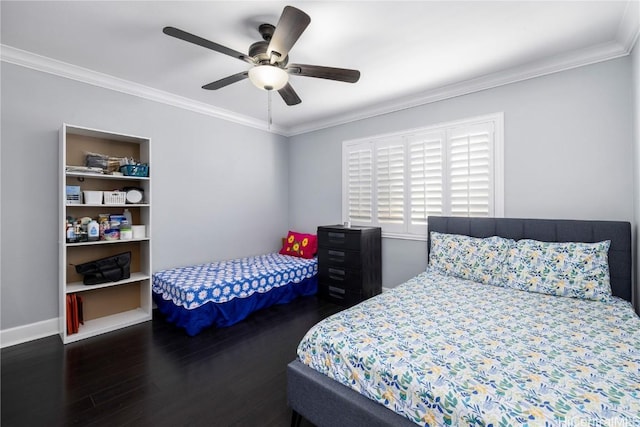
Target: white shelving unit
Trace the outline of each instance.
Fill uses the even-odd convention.
[[[150,320],[152,316],[151,281],[151,177],[137,177],[67,171],[67,166],[84,166],[87,152],[92,152],[117,157],[131,157],[150,165],[150,139],[64,124],[60,131],[60,177],[59,206],[60,229],[59,238],[59,303],[60,337],[65,344]],[[67,217],[79,218],[87,216],[97,218],[99,214],[121,214],[125,208],[131,212],[134,225],[146,225],[146,237],[124,240],[67,243],[64,225]],[[83,285],[82,276],[75,272],[75,265],[117,254],[131,250],[132,255],[130,279],[96,285]],[[108,204],[93,205],[83,204],[68,204],[66,200],[66,185],[79,185],[82,190],[109,191],[126,187],[138,187],[144,191],[143,203],[122,205]],[[67,307],[66,300],[69,293],[82,296],[84,321],[77,333],[69,334],[67,330]]]

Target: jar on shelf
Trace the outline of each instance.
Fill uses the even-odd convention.
[[[75,243],[76,241],[74,226],[71,222],[67,222],[66,227],[66,239],[67,243]]]

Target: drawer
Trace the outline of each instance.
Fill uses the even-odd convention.
[[[361,234],[352,231],[330,230],[318,229],[318,243],[319,247],[330,248],[339,250],[344,249],[360,250]]]
[[[360,270],[352,270],[340,267],[319,264],[319,280],[329,285],[332,285],[347,289],[362,289],[362,275]]]
[[[361,253],[342,249],[319,247],[318,250],[318,261],[320,265],[325,265],[343,267],[358,269],[361,267]]]
[[[320,283],[318,292],[321,297],[341,305],[354,305],[364,300],[365,299],[360,290],[349,290],[334,286]]]

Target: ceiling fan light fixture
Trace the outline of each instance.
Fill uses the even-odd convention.
[[[254,85],[260,89],[269,91],[270,90],[278,90],[284,87],[288,82],[288,73],[281,68],[271,65],[259,65],[252,68],[248,71],[249,78]]]
[[[311,18],[304,12],[292,6],[285,6],[276,26],[269,24],[263,24],[258,27],[258,31],[262,37],[262,41],[255,42],[250,45],[248,55],[206,39],[171,26],[164,27],[163,32],[167,35],[243,61],[249,63],[252,68],[203,85],[201,89],[210,90],[217,90],[232,84],[249,78],[256,87],[269,92],[276,90],[287,106],[299,105],[302,101],[288,81],[289,74],[305,77],[310,77],[352,83],[358,82],[361,73],[357,70],[304,64],[289,64],[289,52],[310,23]]]

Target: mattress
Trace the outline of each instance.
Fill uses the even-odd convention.
[[[314,295],[317,291],[317,259],[306,259],[275,253],[163,270],[154,273],[152,288],[154,301],[168,321],[186,329],[188,335],[195,335],[208,326],[213,325],[221,327],[233,325],[255,311],[276,304],[287,303],[299,296]]]
[[[420,425],[430,426],[489,425],[545,426],[616,425],[635,426],[640,424],[640,320],[628,302],[614,297],[609,303],[545,295],[477,283],[429,272],[421,274],[400,286],[322,321],[306,333],[298,348],[298,358],[303,363]]]

